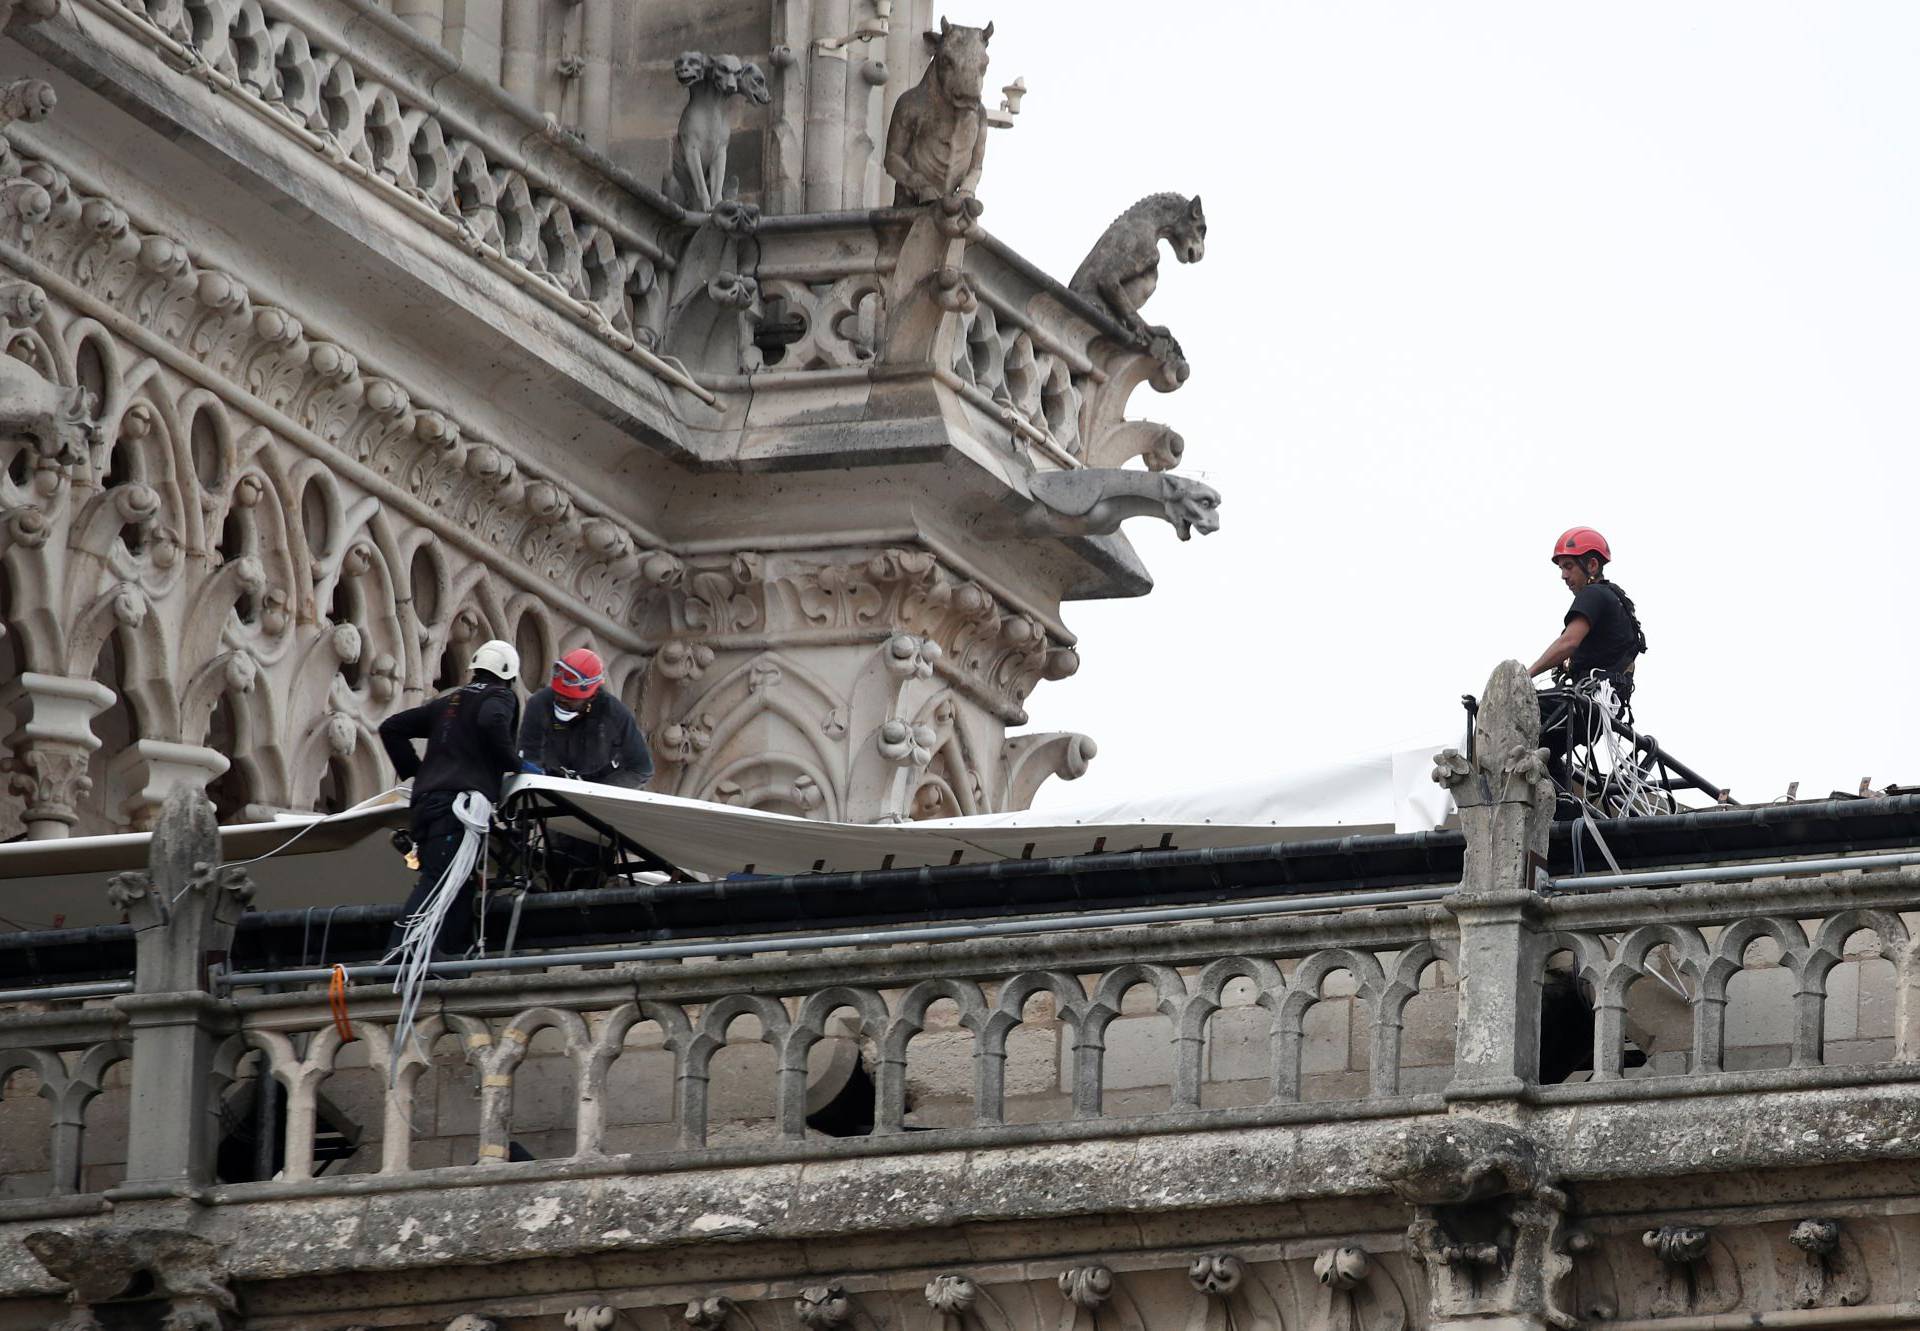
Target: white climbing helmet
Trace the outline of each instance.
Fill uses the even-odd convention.
[[[484,671],[509,682],[518,677],[520,669],[519,654],[510,643],[496,639],[484,643],[474,653],[471,663],[472,669],[477,672]]]

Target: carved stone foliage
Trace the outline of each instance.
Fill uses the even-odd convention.
[[[1898,1304],[1906,1295],[1908,1273],[1901,1254],[1910,1217],[1825,1214],[1797,1219],[1703,1225],[1674,1220],[1651,1226],[1618,1220],[1605,1229],[1573,1234],[1575,1300],[1570,1310],[1590,1323],[1681,1316],[1745,1316],[1797,1310],[1838,1309]]]
[[[1727,1312],[1739,1304],[1740,1286],[1735,1265],[1723,1251],[1715,1261],[1717,1245],[1712,1230],[1698,1225],[1666,1224],[1642,1233],[1642,1247],[1655,1259],[1657,1275],[1650,1284],[1655,1291],[1652,1310],[1656,1316]]]
[[[238,278],[200,265],[188,249],[172,237],[146,231],[113,202],[85,193],[50,162],[17,162],[9,175],[37,184],[48,200],[47,215],[29,231],[17,212],[0,231],[36,259],[87,289],[111,313],[167,340],[213,375],[288,422],[310,450],[320,445],[413,498],[430,521],[467,534],[544,582],[557,583],[604,615],[625,616],[635,595],[660,574],[623,523],[594,509],[557,479],[532,472],[501,447],[471,436],[450,416],[422,402],[405,386],[367,371],[354,351],[309,337],[294,313],[256,302]],[[117,417],[120,436],[132,435],[146,451],[177,441],[153,432],[175,422],[132,392],[153,362],[128,350],[108,364],[133,381],[109,395],[96,428],[107,445]],[[51,321],[42,317],[16,337],[15,356],[26,354]],[[48,348],[56,365],[77,347]],[[218,448],[245,451],[245,442],[220,439]],[[59,385],[55,392],[93,391]]]
[[[850,551],[832,563],[801,555],[702,557],[691,562],[665,602],[670,614],[660,630],[672,635],[654,657],[642,719],[656,743],[656,790],[837,819],[951,816],[1019,806],[1048,775],[1078,776],[1094,751],[1090,741],[1036,748],[1032,737],[1004,739],[1003,727],[1025,720],[1024,699],[1040,680],[1062,678],[1077,669],[1078,657],[1047,627],[921,550]],[[796,640],[812,644],[804,653],[782,645]]]
[[[13,593],[4,611],[19,674],[9,687],[17,719],[8,783],[30,828],[147,826],[171,784],[214,782],[235,768],[226,813],[245,805],[308,809],[323,797],[342,802],[381,790],[385,771],[370,728],[387,710],[463,669],[465,651],[491,635],[558,646],[583,618],[606,641],[654,569],[621,530],[599,518],[565,518],[572,505],[541,481],[511,482],[512,464],[487,444],[469,449],[452,489],[432,480],[441,461],[460,456],[457,427],[438,413],[412,409],[392,382],[359,378],[351,357],[330,344],[259,341],[226,367],[238,384],[191,374],[192,364],[144,354],[104,320],[141,312],[191,350],[222,317],[200,304],[200,293],[231,285],[189,271],[143,279],[137,259],[113,279],[94,266],[104,244],[162,256],[173,243],[123,230],[112,206],[74,195],[39,167],[59,201],[30,244],[119,298],[99,319],[53,304],[13,332],[5,364],[98,402],[82,457],[47,449],[27,430],[0,439],[0,551]],[[240,387],[272,390],[285,426],[269,430],[236,399]],[[119,704],[135,737],[126,750],[100,752],[99,717]],[[546,595],[512,594],[507,577],[523,559],[552,578]],[[261,308],[248,327],[285,330],[291,316]],[[293,378],[262,369],[293,350],[305,361]],[[412,509],[391,500],[416,489],[426,498]],[[88,217],[112,222],[105,237],[89,228]]]
[[[1868,1301],[1871,1291],[1866,1262],[1858,1244],[1840,1219],[1810,1218],[1796,1222],[1788,1234],[1788,1242],[1803,1258],[1793,1290],[1793,1305],[1798,1308],[1860,1305]]]

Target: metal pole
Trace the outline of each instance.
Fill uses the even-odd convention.
[[[122,980],[62,985],[46,985],[35,988],[0,990],[0,1004],[39,1001],[54,1001],[112,996],[132,992],[134,988],[133,980]]]
[[[1582,892],[1703,882],[1733,881],[1779,875],[1906,867],[1920,864],[1920,852],[1889,853],[1804,860],[1774,861],[1683,870],[1664,870],[1574,877],[1550,880],[1547,886],[1549,891]]]
[[[487,973],[538,970],[553,967],[749,954],[802,949],[965,940],[1121,926],[1199,921],[1366,906],[1399,905],[1438,901],[1457,891],[1457,885],[1449,885],[1202,906],[1167,908],[890,930],[868,930],[806,935],[777,935],[751,939],[656,945],[622,949],[573,951],[430,964],[428,974],[439,979]],[[254,972],[221,972],[213,978],[216,989],[318,981],[333,974],[329,968]],[[349,979],[371,981],[392,979],[398,967],[371,965],[346,968]]]

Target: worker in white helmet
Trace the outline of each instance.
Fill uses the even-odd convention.
[[[391,715],[379,725],[379,735],[399,777],[412,779],[411,832],[419,867],[419,879],[393,932],[391,947],[400,947],[404,923],[429,902],[454,861],[471,824],[455,807],[471,810],[481,807],[460,797],[475,793],[485,801],[480,823],[500,799],[504,777],[524,767],[515,747],[520,705],[511,685],[521,669],[515,647],[494,639],[477,648],[472,659],[472,682],[423,704]],[[463,883],[452,888],[432,945],[435,956],[465,954],[473,936],[472,895]],[[413,740],[426,740],[425,756],[417,754]]]

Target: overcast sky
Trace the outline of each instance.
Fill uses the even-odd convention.
[[[1652,649],[1639,668],[1639,719],[1675,753],[1747,802],[1894,780],[1920,784],[1920,631],[1912,608],[1920,373],[1920,4],[1545,4],[1114,0],[947,0],[954,22],[997,20],[989,87],[1023,74],[1031,91],[1015,129],[994,132],[981,189],[987,226],[1063,279],[1118,210],[1157,189],[1202,194],[1210,226],[1206,260],[1186,268],[1165,257],[1148,316],[1180,336],[1195,370],[1177,394],[1136,393],[1130,414],[1172,423],[1187,438],[1186,470],[1224,492],[1223,530],[1183,546],[1158,522],[1126,526],[1159,583],[1148,599],[1067,606],[1084,658],[1077,678],[1041,687],[1029,704],[1035,728],[1087,731],[1101,754],[1081,782],[1048,784],[1040,806],[1247,777],[1456,732],[1459,704],[1505,656],[1531,661],[1557,633],[1568,598],[1548,561],[1552,539],[1567,525],[1597,525],[1614,545],[1614,578],[1636,598]]]

